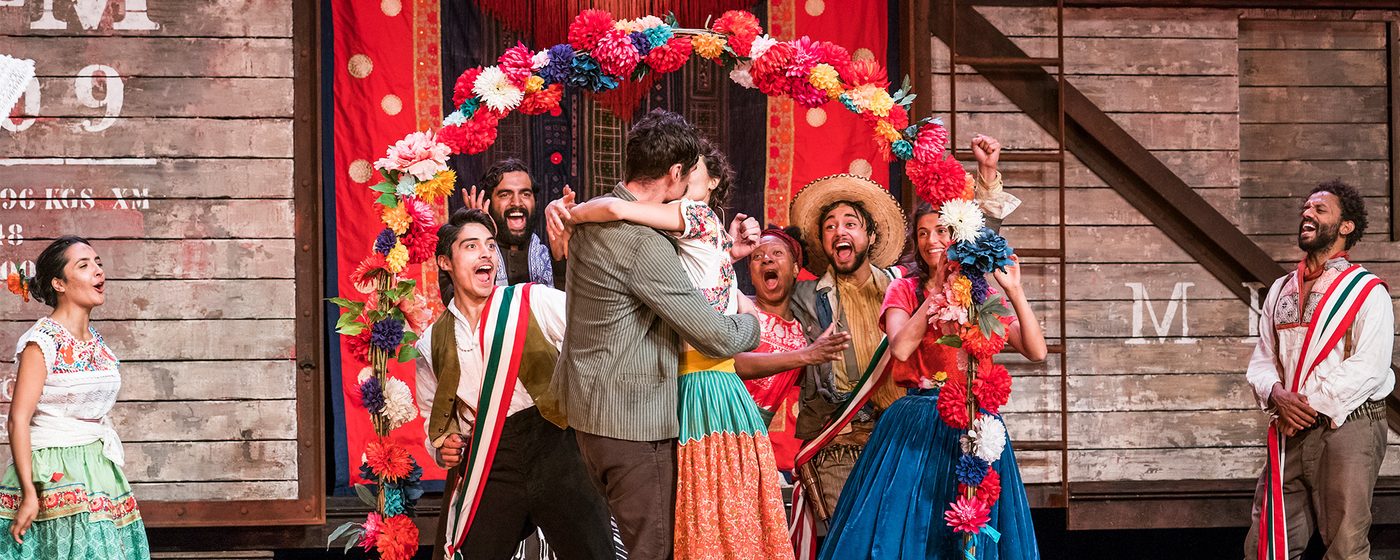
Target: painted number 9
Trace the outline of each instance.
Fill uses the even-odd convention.
[[[89,119],[84,119],[81,126],[88,132],[98,132],[106,129],[112,125],[120,114],[124,99],[124,85],[117,71],[109,66],[95,64],[82,68],[75,80],[75,93],[80,103],[89,108],[105,108],[105,116],[95,123]],[[93,92],[97,84],[93,75],[102,73],[103,79],[99,88],[103,93],[102,99],[97,99]]]

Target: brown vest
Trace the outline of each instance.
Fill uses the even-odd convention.
[[[438,381],[431,414],[427,424],[427,433],[431,441],[436,442],[446,434],[462,433],[455,413],[458,404],[457,391],[460,380],[460,370],[455,333],[455,316],[447,310],[434,325],[431,332],[432,365]],[[523,309],[528,315],[528,326],[518,376],[519,380],[534,401],[542,417],[561,428],[567,428],[567,418],[557,399],[549,390],[558,353],[557,349],[547,341],[529,310]]]

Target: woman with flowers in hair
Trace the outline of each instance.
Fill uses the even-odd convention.
[[[105,303],[105,277],[101,260],[86,239],[67,235],[54,241],[36,258],[34,279],[13,273],[6,284],[27,301],[29,295],[54,309],[23,334],[16,346],[17,374],[0,382],[0,396],[11,403],[6,427],[13,460],[0,482],[0,558],[60,560],[146,560],[150,555],[145,529],[130,486],[121,469],[124,461],[123,448],[108,416],[120,389],[119,361],[89,322],[92,309]]]
[[[1018,201],[1003,192],[978,192],[969,187],[960,194],[944,200],[929,189],[919,189],[927,203],[916,212],[912,235],[918,258],[919,274],[894,281],[888,289],[880,319],[894,357],[889,375],[910,392],[884,412],[843,490],[819,557],[824,558],[942,558],[1031,559],[1039,557],[1025,493],[999,410],[1009,396],[1010,378],[1005,368],[991,360],[1007,344],[1032,361],[1042,361],[1047,353],[1043,333],[1022,289],[1019,263],[1003,239],[985,223],[1001,219]],[[996,140],[980,136],[973,143],[974,151],[985,153],[995,174]],[[1005,293],[997,294],[986,282],[990,273]]]

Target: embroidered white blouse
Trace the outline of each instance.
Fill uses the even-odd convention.
[[[116,401],[120,388],[119,361],[94,328],[89,327],[86,340],[80,340],[58,322],[46,317],[41,319],[20,338],[16,346],[15,355],[17,359],[30,343],[40,348],[44,358],[47,375],[31,424],[31,444],[33,449],[85,445],[101,439],[104,455],[118,465],[124,464],[124,455],[120,441],[108,416]],[[0,383],[0,397],[8,404],[13,397],[17,371]]]

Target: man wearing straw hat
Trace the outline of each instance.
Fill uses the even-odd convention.
[[[906,236],[905,217],[899,204],[884,187],[866,178],[846,173],[817,179],[804,187],[793,200],[790,216],[808,242],[820,246],[810,254],[808,269],[820,279],[798,283],[792,299],[794,311],[806,320],[803,328],[812,339],[834,323],[837,330],[851,333],[851,343],[844,360],[808,367],[802,379],[801,403],[796,428],[798,440],[816,440],[829,425],[835,414],[856,390],[867,367],[880,361],[878,353],[883,336],[878,321],[886,290],[892,280],[902,276],[902,269],[893,266],[901,256]],[[887,381],[872,389],[869,401],[837,435],[809,457],[799,453],[798,477],[810,511],[797,511],[798,516],[813,513],[821,520],[827,520],[879,414],[907,391]],[[1000,145],[994,138],[978,135],[971,143],[980,168],[975,187],[984,192],[1001,193],[1001,178],[996,168]],[[818,533],[825,533],[823,524],[816,524]]]

